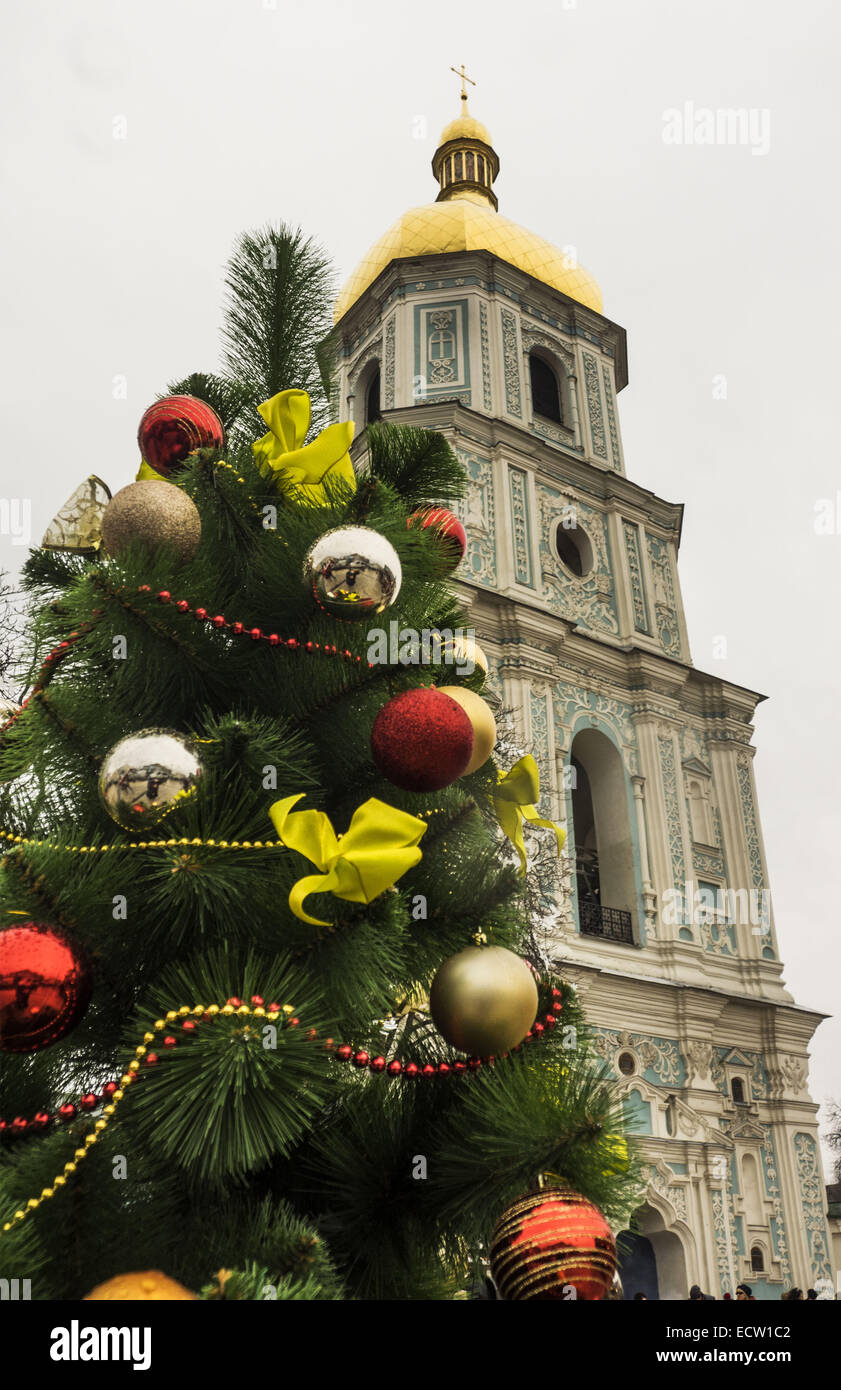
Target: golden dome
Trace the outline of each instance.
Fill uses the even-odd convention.
[[[462,194],[449,199],[409,210],[378,240],[362,259],[340,292],[335,305],[334,318],[339,321],[392,260],[472,250],[485,250],[598,313],[602,313],[602,295],[596,280],[582,267],[570,264],[567,255],[544,239],[502,216],[486,203],[477,203]],[[464,118],[459,118],[442,134],[442,144],[451,127],[460,126]]]
[[[453,140],[466,139],[478,140],[492,147],[491,135],[482,123],[465,111],[465,112],[448,124],[442,132],[438,143],[440,147]]]

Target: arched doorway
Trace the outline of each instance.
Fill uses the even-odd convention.
[[[618,1273],[621,1281],[624,1299],[631,1302],[637,1293],[643,1293],[649,1301],[656,1301],[660,1298],[655,1254],[650,1239],[638,1232],[626,1231],[620,1235],[618,1245]]]
[[[633,943],[639,939],[638,877],[628,784],[620,753],[610,738],[596,728],[588,727],[578,731],[573,738],[570,754],[571,821],[576,863],[576,903],[581,934]]]
[[[619,1272],[625,1299],[633,1299],[634,1292],[643,1291],[649,1299],[672,1300],[686,1300],[688,1292],[684,1247],[678,1235],[667,1229],[663,1215],[647,1202],[634,1213],[631,1222],[631,1229],[621,1232],[617,1239],[619,1250]]]

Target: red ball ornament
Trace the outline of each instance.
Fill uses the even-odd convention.
[[[442,541],[442,548],[451,559],[451,568],[455,569],[464,557],[467,549],[467,538],[465,528],[456,516],[445,508],[423,508],[412,514],[407,521],[409,527],[418,522],[423,529],[432,529]]]
[[[76,947],[56,928],[32,921],[0,930],[0,1050],[24,1053],[34,1052],[60,1039],[74,1027],[86,1009],[92,990],[92,978],[88,965]]]
[[[517,1200],[501,1217],[493,1233],[490,1252],[491,1273],[502,1299],[510,1301],[578,1299],[596,1301],[603,1299],[612,1285],[616,1267],[616,1243],[607,1221],[598,1209],[571,1187],[555,1187],[529,1193]]]
[[[372,727],[371,749],[374,762],[385,777],[403,790],[418,792],[432,792],[449,785],[464,773],[472,757],[474,737],[470,719],[457,701],[433,688],[420,688],[394,696],[379,712]]]
[[[191,452],[203,447],[222,448],[224,443],[224,430],[220,419],[211,406],[195,397],[183,395],[173,395],[156,402],[143,414],[138,431],[138,442],[143,460],[162,477],[168,478],[179,470]]]

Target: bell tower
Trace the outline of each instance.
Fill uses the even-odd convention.
[[[456,578],[473,627],[490,663],[489,682],[516,720],[518,738],[540,765],[542,812],[566,823],[569,836],[560,868],[545,855],[534,856],[544,905],[544,949],[576,984],[648,1164],[649,1192],[637,1222],[662,1297],[685,1297],[692,1282],[721,1295],[748,1281],[760,1299],[834,1280],[814,1106],[807,1087],[809,1041],[822,1016],[795,1004],[782,979],[753,772],[752,718],[762,695],[693,666],[677,568],[684,508],[641,487],[627,475],[617,400],[628,379],[626,331],[605,314],[600,287],[569,248],[558,247],[500,214],[493,186],[500,164],[488,131],[468,111],[463,68],[461,112],[443,131],[433,158],[438,198],[403,214],[362,259],[336,301],[341,358],[338,415],[357,422],[356,456],[363,455],[372,399],[385,420],[441,430],[462,462],[469,487],[460,512],[469,547]]]

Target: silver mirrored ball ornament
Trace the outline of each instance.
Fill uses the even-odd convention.
[[[382,535],[373,529],[364,527],[343,527],[327,532],[316,541],[307,554],[304,565],[304,578],[320,606],[331,615],[347,620],[361,620],[381,613],[396,600],[402,581],[402,569],[398,554],[392,544]]]
[[[121,739],[106,755],[99,776],[99,793],[106,809],[118,825],[132,831],[141,831],[158,824],[177,802],[193,795],[202,774],[202,766],[193,743],[186,737],[176,732],[163,729],[145,729]]]

